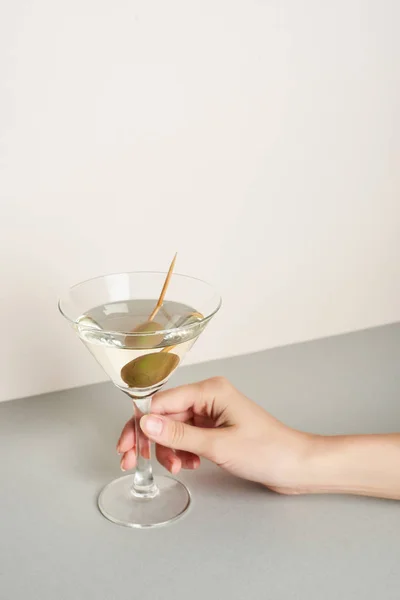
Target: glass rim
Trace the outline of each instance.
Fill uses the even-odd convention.
[[[188,279],[204,284],[210,288],[216,296],[217,305],[215,309],[201,319],[195,321],[184,326],[176,327],[148,332],[138,332],[128,331],[130,332],[108,330],[102,329],[101,331],[107,334],[115,336],[144,337],[150,337],[156,335],[176,333],[184,328],[189,330],[207,322],[218,312],[222,304],[222,298],[212,285],[202,279],[188,275],[174,272],[171,277]],[[62,307],[62,303],[67,295],[77,288],[83,285],[91,282],[109,277],[115,277],[125,275],[167,275],[167,271],[130,271],[110,273],[103,275],[92,277],[77,283],[69,287],[64,297],[62,295],[58,300],[58,309],[61,314],[67,321],[73,325],[78,326],[79,324],[78,320],[70,317]],[[87,325],[83,325],[82,329],[98,331],[98,329]],[[129,298],[118,301],[123,302],[129,300]]]

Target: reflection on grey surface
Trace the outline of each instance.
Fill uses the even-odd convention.
[[[128,597],[151,599],[255,598],[267,596],[276,600],[399,599],[400,512],[398,502],[343,496],[281,497],[253,484],[232,477],[205,463],[199,472],[182,475],[194,498],[188,516],[168,527],[152,531],[129,530],[107,522],[96,509],[95,498],[102,485],[119,474],[119,458],[114,449],[122,426],[132,413],[128,399],[108,383],[0,404],[1,484],[0,597],[6,599],[112,600]],[[226,375],[240,389],[290,425],[322,433],[400,431],[400,326],[396,325],[300,345],[184,368],[173,376],[170,386],[218,375]]]

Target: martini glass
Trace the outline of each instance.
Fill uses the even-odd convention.
[[[136,427],[136,468],[134,472],[112,481],[101,492],[98,499],[99,509],[105,517],[116,523],[132,527],[150,527],[168,523],[183,514],[190,505],[190,493],[180,481],[168,476],[153,476],[151,461],[151,444],[139,427],[139,423],[142,416],[151,412],[152,395],[165,384],[221,305],[221,299],[210,285],[198,279],[184,275],[172,274],[163,305],[149,327],[148,319],[155,306],[166,277],[166,272],[133,272],[107,275],[88,280],[73,286],[58,303],[60,311],[72,325],[78,335],[115,385],[133,401]]]

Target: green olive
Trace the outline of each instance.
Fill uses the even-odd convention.
[[[131,361],[124,366],[121,371],[121,378],[130,388],[147,388],[157,384],[166,379],[179,364],[179,357],[175,354],[171,352],[156,352],[141,356]]]
[[[163,335],[161,334],[155,335],[154,333],[163,329],[162,325],[156,322],[149,322],[149,321],[141,324],[134,329],[131,333],[143,333],[143,336],[137,335],[127,335],[125,339],[125,345],[130,348],[152,348],[158,346],[163,340]]]

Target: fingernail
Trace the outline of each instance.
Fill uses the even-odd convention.
[[[152,436],[157,436],[161,434],[163,427],[163,421],[156,417],[151,416],[147,416],[142,418],[141,425],[145,432]]]
[[[120,467],[123,472],[125,472],[126,469],[125,469],[123,465],[124,461],[124,457],[123,457],[120,462]]]
[[[168,470],[172,473],[170,474],[176,475],[179,471],[179,464],[178,462],[174,460],[170,460],[169,463],[169,468]]]

